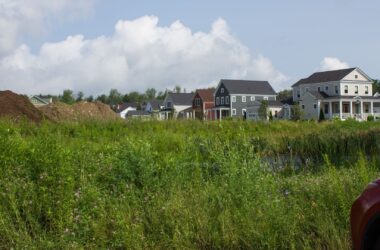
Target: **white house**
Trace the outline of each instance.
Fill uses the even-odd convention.
[[[122,104],[118,104],[116,108],[116,112],[121,118],[126,119],[126,117],[129,111],[136,111],[138,105],[135,103],[124,103]]]
[[[267,108],[267,112],[268,114],[267,119],[269,119],[269,113],[271,113],[273,118],[273,119],[277,120],[278,119],[290,119],[289,105],[276,100],[269,100],[271,101],[267,101],[268,106]],[[247,120],[252,120],[256,121],[261,119],[259,115],[259,110],[262,103],[258,101],[255,101],[255,102],[247,107]],[[289,114],[287,113],[285,112],[289,112]]]
[[[160,118],[163,119],[168,119],[172,118],[176,119],[178,117],[179,113],[185,113],[181,111],[183,111],[187,110],[192,107],[192,103],[193,95],[192,93],[168,93],[165,98],[163,104],[163,108],[160,112]],[[182,117],[189,119],[191,115],[192,112],[185,112],[186,117]]]
[[[292,86],[293,90],[293,100],[300,104],[304,119],[318,119],[320,114],[321,109],[326,119],[337,118],[341,119],[354,118],[358,120],[366,120],[369,115],[380,116],[380,97],[372,95],[372,79],[358,68],[348,68],[339,70],[320,72],[314,73],[308,77],[300,80]]]

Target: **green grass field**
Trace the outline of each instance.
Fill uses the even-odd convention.
[[[375,122],[326,122],[321,124],[310,122],[294,122],[252,123],[239,121],[211,122],[204,123],[196,121],[142,122],[114,122],[110,123],[90,122],[54,124],[46,122],[39,125],[24,123],[15,124],[8,121],[0,121],[0,248],[31,249],[187,249],[350,249],[349,212],[351,204],[369,182],[380,176],[380,124]]]

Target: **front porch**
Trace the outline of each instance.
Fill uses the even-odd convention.
[[[368,116],[380,117],[380,100],[367,99],[363,99],[359,97],[356,97],[351,99],[329,100],[324,100],[320,103],[320,107],[323,111],[326,119],[338,118],[342,120],[347,120],[345,119],[351,118],[362,121],[367,120]]]
[[[212,109],[212,112],[214,112],[213,117],[215,117],[215,120],[221,120],[228,117],[231,117],[231,113],[230,108],[222,107],[216,107]]]

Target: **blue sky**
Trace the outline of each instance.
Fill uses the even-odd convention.
[[[14,37],[13,46],[7,46],[1,54],[2,64],[11,62],[14,67],[0,67],[0,73],[5,74],[6,83],[1,84],[19,91],[32,92],[59,91],[68,88],[93,94],[105,92],[112,87],[120,88],[121,91],[142,90],[148,87],[163,89],[179,84],[188,89],[210,86],[221,78],[261,78],[257,80],[269,80],[277,90],[288,88],[295,81],[316,71],[358,66],[373,78],[380,78],[378,62],[380,48],[379,19],[380,2],[374,0],[356,1],[352,0],[290,1],[238,1],[163,0],[159,1],[83,0],[83,4],[78,4],[71,0],[55,0],[61,3],[54,6],[41,4],[36,0],[30,0],[29,7],[42,15],[41,19],[31,16],[19,6],[7,6],[7,0],[0,0],[6,8],[0,14],[0,28],[2,23],[11,23],[12,18],[22,17],[19,25],[8,31]],[[115,26],[119,22],[136,22],[133,27],[127,23],[121,24],[122,30],[116,31]],[[136,44],[140,40],[151,40],[153,44]],[[77,72],[78,65],[82,65],[87,73]],[[93,71],[105,71],[92,77],[89,68]],[[14,17],[8,17],[9,10],[19,14]],[[148,35],[141,31],[153,26]],[[122,62],[126,59],[125,70],[117,62]],[[210,45],[208,50],[201,50],[205,43]],[[180,21],[181,26],[171,26],[175,21]],[[178,44],[177,50],[173,52],[171,48],[174,44]],[[189,59],[186,50],[194,51]],[[97,45],[100,38],[105,38],[101,45]],[[106,60],[114,62],[112,67],[107,64]],[[197,32],[201,32],[203,39],[196,36]],[[68,53],[58,54],[69,47]],[[157,65],[157,61],[163,62],[164,66]],[[146,77],[150,71],[153,77]],[[69,36],[76,38],[68,41]],[[0,36],[0,53],[2,38]],[[74,69],[69,65],[77,65]],[[25,83],[29,78],[31,83]],[[74,55],[66,58],[70,53]],[[170,37],[168,42],[165,37]]]

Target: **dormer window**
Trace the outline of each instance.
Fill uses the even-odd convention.
[[[358,79],[358,75],[355,75],[355,79]]]
[[[222,86],[221,90],[221,93],[224,93],[224,88]]]

